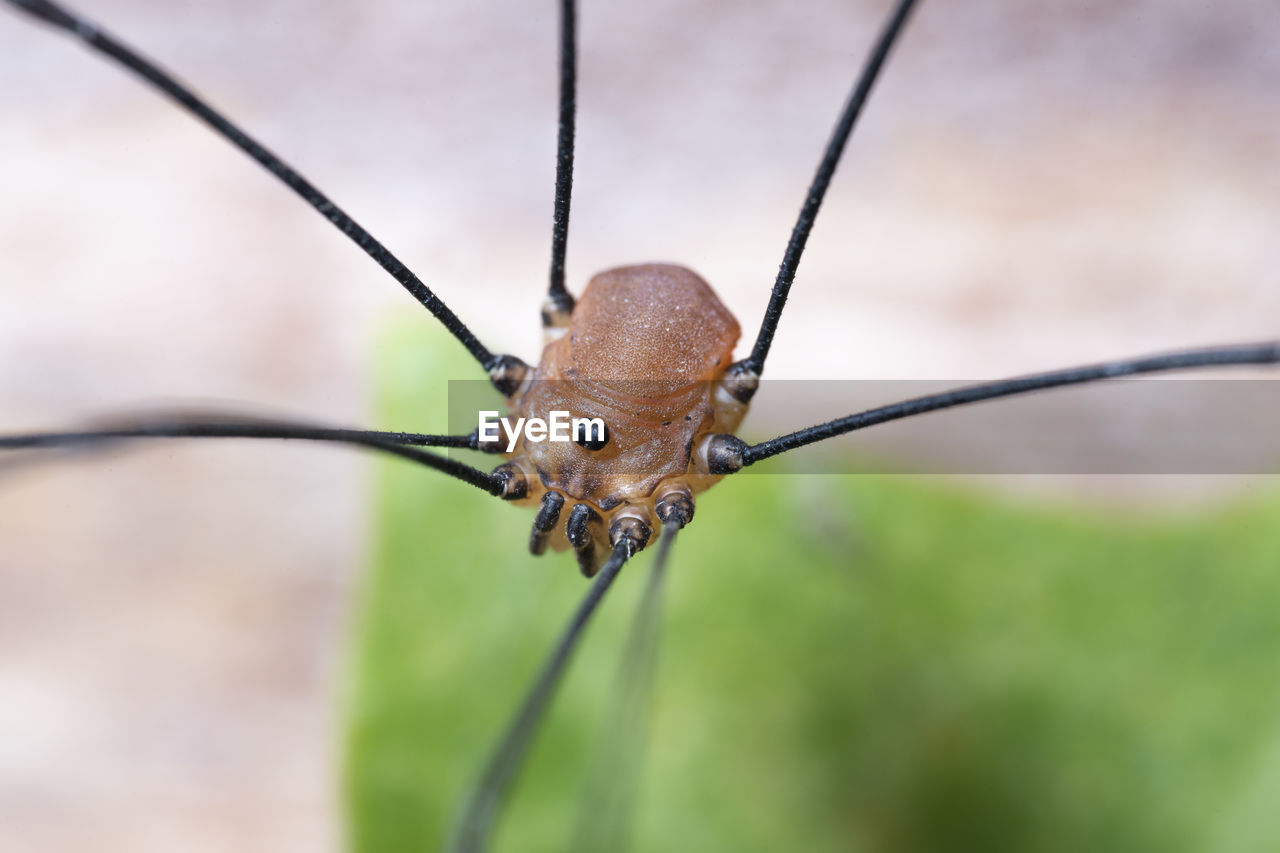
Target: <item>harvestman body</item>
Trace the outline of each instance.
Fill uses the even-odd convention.
[[[714,452],[714,435],[735,432],[747,409],[750,386],[727,373],[740,330],[734,318],[699,275],[678,265],[648,264],[613,269],[594,276],[569,316],[554,313],[547,329],[561,333],[547,345],[538,366],[508,399],[509,408],[520,417],[546,419],[551,411],[564,410],[604,420],[608,430],[602,441],[532,442],[523,436],[501,472],[508,477],[504,497],[540,504],[530,542],[532,552],[573,547],[584,574],[595,575],[601,555],[623,539],[638,550],[648,543],[657,520],[687,525],[693,514],[693,496],[721,479],[712,473],[707,453]],[[559,523],[566,500],[574,502],[565,523]]]
[[[555,409],[601,418],[609,425],[606,437],[572,443],[519,441],[505,462],[489,473],[419,448],[426,446],[500,450],[475,434],[443,436],[347,429],[302,423],[223,417],[130,418],[110,427],[79,431],[0,436],[0,450],[95,445],[126,439],[165,437],[286,438],[338,442],[369,448],[420,463],[507,500],[538,506],[529,545],[534,552],[573,548],[581,570],[596,577],[537,678],[461,811],[450,850],[482,850],[545,709],[589,618],[626,561],[664,530],[652,576],[658,579],[676,532],[692,520],[694,496],[724,477],[763,459],[855,430],[940,409],[1055,387],[1139,374],[1202,367],[1280,363],[1280,341],[1212,347],[1128,359],[973,385],[863,411],[749,446],[734,434],[756,389],[808,237],[846,142],[875,81],[915,4],[912,0],[897,0],[840,114],[788,243],[759,331],[747,357],[730,363],[739,325],[703,280],[685,267],[656,264],[619,268],[596,275],[576,304],[565,288],[564,264],[572,180],[576,71],[576,14],[573,0],[561,2],[560,122],[550,284],[542,315],[551,340],[535,369],[513,356],[495,354],[402,262],[317,188],[171,76],[79,15],[46,0],[8,0],[10,5],[70,33],[146,80],[274,174],[359,246],[437,318],[477,361],[517,417],[544,418]]]

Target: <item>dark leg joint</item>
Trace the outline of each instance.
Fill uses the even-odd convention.
[[[500,355],[489,369],[489,378],[494,387],[506,398],[511,398],[518,392],[525,381],[531,374],[531,368],[523,360],[511,355]]]
[[[495,468],[492,473],[493,477],[497,478],[501,488],[500,497],[505,500],[518,500],[528,496],[528,481],[523,471],[517,466],[511,463],[506,463]]]
[[[478,429],[471,432],[468,437],[468,449],[493,454],[504,453],[510,441],[510,436],[499,421],[498,430],[498,437],[494,439],[482,440]]]
[[[641,550],[647,545],[652,533],[651,525],[641,518],[631,515],[619,515],[613,521],[610,528],[610,542],[615,548],[621,543],[625,543],[629,557]]]
[[[540,508],[534,520],[529,542],[529,549],[532,554],[540,556],[545,552],[547,540],[549,534],[559,519],[564,502],[563,496],[553,491],[549,491],[544,494]]]
[[[544,328],[568,328],[570,320],[575,304],[575,298],[566,291],[549,293],[543,303],[541,311],[542,324]]]
[[[714,475],[725,475],[735,473],[746,465],[745,455],[749,445],[735,436],[727,434],[713,434],[705,438],[698,449],[696,463],[699,469]]]
[[[725,391],[739,402],[745,404],[749,403],[759,388],[760,375],[746,359],[732,364],[726,371],[720,382]]]
[[[665,525],[672,524],[678,528],[682,528],[692,521],[694,513],[694,501],[691,491],[684,485],[675,485],[660,494],[655,504],[655,510],[659,520]]]

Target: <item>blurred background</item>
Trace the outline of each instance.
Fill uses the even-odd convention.
[[[977,379],[1166,348],[1274,337],[1280,310],[1280,169],[1280,12],[1269,2],[976,2],[924,4],[877,91],[816,227],[769,364],[772,378]],[[375,469],[341,449],[238,445],[164,447],[3,472],[0,484],[0,725],[0,845],[20,849],[288,849],[341,845],[341,678],[355,592],[371,550],[387,556],[386,510],[375,512]],[[63,427],[100,413],[182,403],[413,429],[411,407],[374,400],[413,350],[385,344],[393,316],[398,340],[443,341],[438,326],[350,244],[241,155],[115,68],[7,11],[0,19],[0,147],[0,408],[3,431]],[[539,344],[537,309],[547,267],[555,134],[555,23],[553,3],[150,3],[104,0],[82,10],[175,71],[316,182],[412,266],[489,345],[533,359]],[[582,8],[578,154],[568,273],[575,290],[594,272],[619,263],[672,259],[697,269],[752,330],[822,144],[886,4],[825,2],[589,4]],[[1012,494],[1128,519],[1178,512],[1203,518],[1269,484],[1232,478],[1008,478],[979,484],[997,502]],[[791,496],[833,541],[858,524],[821,485]],[[749,425],[762,433],[801,425],[760,397]],[[465,523],[433,524],[425,514],[416,528],[429,574],[437,538]],[[576,591],[565,560],[537,567],[570,586],[548,608],[560,614]],[[496,535],[480,515],[461,541]],[[480,556],[469,574],[495,595]],[[513,555],[524,549],[520,531],[506,537]]]

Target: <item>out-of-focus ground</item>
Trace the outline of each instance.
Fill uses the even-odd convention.
[[[1275,337],[1280,316],[1280,95],[1280,13],[1271,2],[980,2],[925,4],[874,97],[813,237],[768,367],[771,377],[974,379],[1179,346]],[[316,849],[341,843],[335,779],[338,682],[344,626],[362,558],[369,489],[363,460],[338,449],[237,445],[177,447],[0,473],[0,848],[10,849]],[[190,401],[367,424],[372,348],[385,313],[416,310],[395,284],[253,164],[115,68],[5,10],[0,32],[0,430],[51,428],[135,405]],[[554,17],[516,3],[148,3],[103,0],[90,13],[180,73],[313,179],[403,257],[491,346],[535,357],[538,307],[547,261],[554,140]],[[706,275],[749,331],[754,327],[816,157],[884,3],[661,3],[588,5],[582,11],[581,114],[569,275],[576,289],[591,272],[625,261],[678,260]],[[1146,495],[1178,492],[1164,480],[1101,486]],[[420,310],[423,336],[444,333]]]

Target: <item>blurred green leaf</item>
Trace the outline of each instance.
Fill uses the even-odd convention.
[[[973,488],[915,478],[780,476],[735,477],[701,497],[696,518],[674,550],[646,778],[637,812],[637,850],[830,851],[1261,851],[1280,845],[1280,530],[1280,498],[1266,493],[1210,512],[1152,515],[991,496]],[[532,514],[410,465],[388,461],[379,467],[374,556],[353,638],[346,752],[346,786],[352,848],[365,853],[436,850],[462,795],[585,585],[568,555],[532,559],[524,549]],[[624,574],[592,629],[498,828],[498,850],[557,851],[566,844],[625,629],[643,581],[640,563]],[[444,378],[477,373],[453,347],[418,344],[416,327],[389,335],[381,361],[388,369],[379,408],[388,427],[428,431],[445,426]]]

